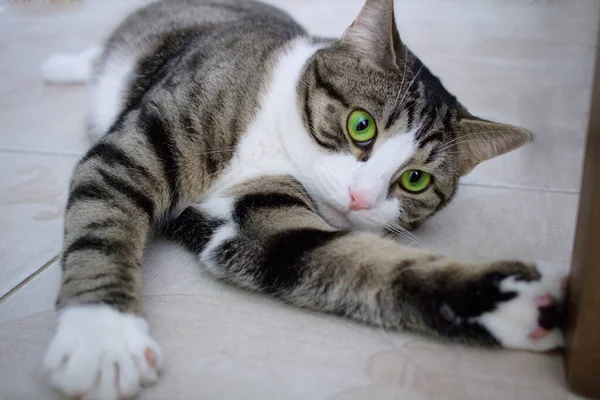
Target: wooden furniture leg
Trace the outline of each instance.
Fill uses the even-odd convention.
[[[566,350],[565,355],[568,385],[573,392],[589,397],[600,398],[600,51],[597,50],[597,56],[595,78],[586,145],[578,217],[568,291],[566,331]]]

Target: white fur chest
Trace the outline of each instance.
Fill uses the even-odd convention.
[[[303,37],[290,44],[288,49],[282,53],[273,71],[268,88],[263,96],[259,110],[247,130],[242,136],[230,163],[211,189],[201,200],[201,206],[215,216],[226,218],[231,210],[231,200],[224,194],[228,189],[249,180],[270,175],[289,175],[303,181],[301,171],[297,163],[290,158],[288,151],[291,136],[296,139],[292,140],[295,160],[302,159],[302,153],[307,152],[307,164],[310,160],[309,153],[313,151],[309,136],[305,131],[297,108],[296,89],[302,69],[307,61],[319,47],[308,43]],[[287,138],[288,146],[284,143],[284,134]]]

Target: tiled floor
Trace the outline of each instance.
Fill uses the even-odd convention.
[[[570,257],[580,180],[582,151],[591,84],[599,3],[595,0],[397,0],[397,17],[403,38],[474,113],[529,127],[537,137],[531,145],[479,167],[466,179],[455,202],[415,234],[426,246],[463,259],[491,259],[502,257],[567,261]],[[415,335],[387,332],[333,317],[306,312],[214,282],[202,273],[191,256],[167,243],[155,243],[147,254],[144,292],[153,332],[167,354],[167,369],[160,384],[142,394],[144,399],[228,398],[285,399],[567,399],[561,356],[471,349],[445,345]],[[82,127],[86,90],[81,87],[50,87],[41,85],[37,67],[46,56],[58,51],[78,51],[100,40],[126,11],[143,1],[93,0],[62,2],[0,3],[0,266],[0,399],[53,399],[43,379],[40,362],[54,325],[53,303],[61,270],[54,260],[60,249],[62,208],[71,167],[87,146]],[[362,0],[272,0],[287,9],[315,33],[339,35],[360,8]]]

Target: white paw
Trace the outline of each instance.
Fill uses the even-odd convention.
[[[565,346],[560,324],[564,294],[564,280],[568,275],[568,270],[563,266],[540,262],[537,266],[542,276],[541,280],[528,282],[516,280],[514,276],[509,277],[500,282],[500,288],[503,293],[513,292],[517,295],[511,300],[498,303],[494,310],[472,319],[486,328],[504,347],[537,351],[547,351]]]
[[[132,397],[139,392],[141,385],[155,382],[162,365],[162,357],[160,347],[148,333],[148,323],[141,317],[131,314],[124,314],[104,305],[84,305],[66,308],[60,313],[57,332],[51,343],[45,359],[45,367],[49,376],[50,383],[64,394],[82,399],[114,400]]]
[[[86,83],[90,78],[93,61],[100,56],[102,50],[98,47],[94,47],[80,53],[68,54],[56,54],[51,56],[42,63],[40,69],[44,82],[61,84],[70,83]]]

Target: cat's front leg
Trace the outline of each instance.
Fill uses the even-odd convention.
[[[409,329],[459,341],[542,351],[561,346],[563,341],[559,327],[562,296],[559,288],[561,276],[550,268],[544,270],[519,262],[500,262],[487,265],[470,265],[434,255],[426,251],[404,247],[393,241],[370,233],[341,231],[332,227],[319,216],[309,198],[299,183],[290,178],[269,177],[246,183],[219,204],[230,204],[229,216],[223,215],[224,208],[219,206],[219,215],[211,215],[212,206],[189,208],[165,230],[166,236],[179,242],[194,252],[211,273],[238,286],[266,293],[298,306],[336,314],[392,329]]]
[[[498,344],[504,347],[537,351],[546,351],[563,346],[562,321],[563,283],[567,272],[562,267],[540,263],[536,266],[514,261],[505,261],[482,265],[472,265],[456,263],[443,259],[437,259],[422,267],[409,268],[398,283],[401,300],[414,304],[423,317],[423,322],[432,332],[445,337],[463,339],[469,341],[485,341],[488,336],[490,344]]]

